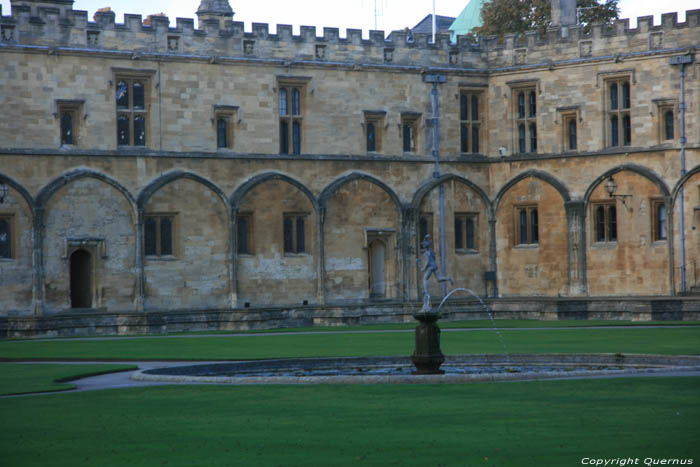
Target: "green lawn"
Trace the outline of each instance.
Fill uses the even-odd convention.
[[[135,359],[176,359],[209,360],[300,357],[368,356],[381,355],[410,355],[415,347],[411,333],[342,333],[298,335],[281,333],[269,336],[186,337],[91,340],[70,340],[0,341],[0,359],[10,360],[21,359],[128,360]],[[442,351],[447,354],[502,353],[621,353],[700,354],[700,327],[646,328],[623,329],[612,327],[602,329],[501,330],[505,351],[496,331],[488,330],[442,332]]]
[[[69,390],[75,388],[75,384],[70,384],[66,382],[82,377],[98,375],[118,371],[123,371],[137,368],[132,365],[82,364],[78,365],[38,364],[25,364],[3,363],[0,366],[0,395]]]
[[[433,385],[210,386],[161,387],[60,394],[0,400],[3,423],[0,438],[3,466],[67,466],[242,465],[312,465],[529,466],[577,466],[583,457],[608,458],[628,457],[651,458],[691,458],[700,462],[699,426],[700,420],[700,378],[621,379]]]

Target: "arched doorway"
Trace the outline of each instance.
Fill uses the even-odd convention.
[[[376,298],[385,297],[386,293],[385,268],[385,247],[383,242],[379,240],[373,240],[369,246],[368,250],[369,262],[368,260],[369,270],[369,276],[370,298]]]
[[[70,257],[70,282],[71,308],[92,308],[92,261],[90,253],[84,250],[80,249],[73,252]]]

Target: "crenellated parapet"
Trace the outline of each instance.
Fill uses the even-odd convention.
[[[361,67],[374,65],[422,68],[429,67],[473,71],[524,66],[540,66],[573,60],[618,57],[641,52],[696,48],[700,46],[700,10],[687,11],[685,23],[678,23],[676,13],[663,14],[661,25],[654,25],[651,16],[638,18],[638,28],[629,28],[629,20],[620,20],[610,27],[595,25],[587,32],[578,26],[550,28],[545,38],[532,31],[520,36],[506,35],[501,42],[495,37],[482,37],[477,44],[463,35],[452,43],[449,34],[437,34],[433,45],[428,34],[409,34],[403,31],[394,31],[387,39],[383,31],[370,31],[366,40],[359,29],[347,29],[343,38],[338,28],[324,28],[320,36],[315,27],[301,26],[299,35],[294,35],[291,25],[277,25],[274,34],[267,23],[253,23],[251,32],[245,31],[243,22],[232,21],[233,13],[224,12],[216,16],[205,10],[199,13],[198,29],[193,19],[177,18],[173,27],[168,17],[156,15],[143,19],[141,15],[125,14],[123,23],[117,23],[115,11],[98,11],[89,22],[87,11],[73,10],[71,0],[27,0],[13,2],[11,16],[0,16],[0,44],[44,46],[53,50],[63,48],[85,50],[126,52],[135,55],[166,54],[171,58],[195,58],[216,60],[275,61],[283,64],[297,62]]]

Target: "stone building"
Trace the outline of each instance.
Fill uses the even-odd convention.
[[[698,317],[699,304],[691,295],[700,281],[700,232],[696,229],[700,207],[700,67],[694,56],[700,46],[700,10],[688,11],[682,24],[675,13],[664,14],[661,26],[644,16],[633,30],[625,19],[610,28],[555,24],[547,34],[451,42],[449,33],[438,33],[435,44],[424,34],[370,32],[367,40],[359,30],[301,28],[297,37],[290,26],[254,23],[247,33],[226,1],[202,0],[195,20],[125,14],[123,25],[108,8],[88,20],[87,12],[72,9],[73,0],[12,0],[11,15],[0,12],[0,324],[3,335],[131,332],[203,328],[225,328],[410,319],[422,296],[420,239],[427,234],[456,284],[487,296],[497,315],[545,317]],[[457,318],[480,312],[467,300],[449,309]],[[440,238],[440,190],[444,193],[444,241]],[[438,173],[432,152],[439,153]]]

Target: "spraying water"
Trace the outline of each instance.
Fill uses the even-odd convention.
[[[484,309],[487,313],[492,323],[494,331],[497,333],[500,342],[504,350],[506,357],[507,361],[510,361],[509,354],[505,342],[501,333],[496,326],[495,320],[491,311],[483,300],[476,294],[472,290],[465,288],[455,288],[450,291],[442,300],[438,306],[437,313],[439,313],[442,307],[446,301],[450,296],[458,291],[462,291],[467,292],[477,299],[481,304]]]

